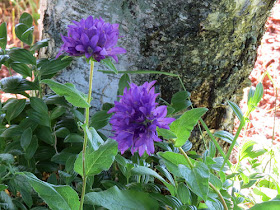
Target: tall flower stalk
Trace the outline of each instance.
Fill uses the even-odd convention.
[[[86,154],[87,141],[88,141],[86,130],[84,128],[84,138],[82,154],[82,160],[83,176],[82,178],[83,182],[81,198],[80,203],[80,210],[83,209],[83,205],[85,193],[87,177],[86,174],[86,170],[85,166],[86,160],[85,154]],[[92,86],[93,76],[94,62],[91,58],[90,63],[90,71],[89,82],[88,97],[87,101],[89,105],[91,101]],[[88,129],[89,126],[89,115],[90,107],[87,107],[85,111],[85,124]]]
[[[87,19],[83,19],[79,22],[73,21],[74,25],[68,25],[67,32],[67,36],[61,35],[63,43],[57,56],[58,58],[61,54],[65,53],[70,56],[83,56],[90,61],[90,68],[89,85],[87,103],[90,104],[91,100],[93,77],[94,63],[95,61],[99,62],[104,59],[108,57],[112,57],[118,63],[118,59],[117,55],[120,54],[126,53],[125,49],[120,47],[116,47],[117,42],[119,37],[119,24],[114,24],[106,23],[101,17],[94,19],[91,15]],[[85,111],[85,123],[86,129],[84,129],[84,138],[82,154],[82,167],[83,171],[82,176],[83,184],[80,203],[80,210],[82,210],[85,196],[87,176],[86,171],[86,152],[88,139],[86,131],[89,127],[89,113],[90,107],[87,107]]]

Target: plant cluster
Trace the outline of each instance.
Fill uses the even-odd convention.
[[[226,131],[218,131],[212,134],[201,117],[207,112],[207,108],[193,108],[190,97],[178,75],[165,72],[149,71],[117,71],[109,56],[118,61],[117,54],[125,53],[125,49],[116,46],[119,36],[118,25],[105,22],[101,19],[87,18],[68,26],[68,36],[62,36],[64,43],[57,59],[38,59],[34,56],[35,52],[48,45],[48,40],[43,40],[32,44],[33,32],[32,26],[33,20],[29,14],[24,13],[15,29],[17,37],[29,47],[7,49],[7,30],[5,22],[0,27],[0,64],[14,70],[18,75],[5,78],[0,81],[0,87],[3,92],[15,94],[23,97],[12,98],[0,105],[0,209],[55,209],[59,210],[96,209],[193,209],[241,209],[251,207],[256,210],[267,208],[275,209],[280,205],[277,162],[277,150],[262,148],[256,149],[257,143],[253,141],[246,142],[239,150],[237,164],[233,165],[229,160],[234,146],[238,146],[237,141],[239,134],[249,120],[250,113],[256,108],[264,93],[261,82],[255,89],[251,89],[248,98],[248,110],[244,116],[235,102],[227,102],[240,121],[240,125],[235,136]],[[93,116],[89,116],[91,101],[94,62],[100,62],[109,68],[104,73],[124,74],[120,79],[118,88],[119,98],[114,104],[105,103]],[[131,82],[129,77],[131,73],[161,74],[179,79],[182,84],[182,90],[173,95],[171,102],[160,105],[154,88],[155,82],[147,82],[139,86]],[[78,91],[72,83],[61,84],[52,79],[59,71],[70,65],[74,56],[84,56],[90,64],[89,90],[88,95]],[[210,139],[203,154],[198,154],[192,150],[192,144],[188,140],[195,125],[204,127]],[[218,138],[232,144],[226,154],[217,142]],[[102,128],[109,123],[112,125],[112,136],[108,137],[102,133]],[[43,95],[43,88],[46,84],[54,93]]]

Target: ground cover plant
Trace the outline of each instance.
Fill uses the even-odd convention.
[[[0,25],[0,63],[20,74],[2,79],[0,85],[2,92],[24,96],[7,100],[0,108],[0,209],[7,209],[171,209],[262,209],[267,208],[274,209],[280,205],[277,163],[278,149],[259,148],[256,142],[252,140],[242,145],[237,156],[237,163],[233,165],[229,160],[233,147],[237,145],[238,136],[248,123],[250,114],[257,106],[263,95],[262,83],[250,89],[247,102],[247,110],[244,115],[235,103],[228,100],[228,104],[241,122],[235,135],[225,131],[210,132],[202,117],[207,111],[206,107],[193,108],[189,95],[182,82],[182,90],[173,95],[170,103],[160,104],[159,95],[155,90],[156,81],[148,81],[141,85],[137,85],[130,81],[129,74],[160,74],[182,81],[178,75],[165,72],[149,71],[118,71],[112,62],[118,62],[118,55],[127,51],[116,45],[119,37],[118,25],[105,22],[102,18],[89,17],[69,25],[67,36],[62,36],[63,44],[56,58],[40,59],[34,57],[35,52],[48,45],[48,40],[39,41],[33,44],[33,18],[27,13],[23,13],[15,30],[17,37],[30,47],[25,49],[21,48],[6,49],[7,41],[7,31],[5,22]],[[103,73],[121,74],[118,90],[118,100],[113,104],[105,103],[101,110],[90,116],[92,84],[94,80],[93,71],[95,62],[101,62],[111,70]],[[73,59],[82,55],[89,64],[89,87],[87,95],[77,90],[72,83],[61,84],[52,79],[59,71],[70,65]],[[188,140],[193,129],[198,123],[209,135],[205,140],[206,149],[202,155],[192,151],[192,145]],[[217,139],[225,140],[231,145],[228,151],[224,151],[218,144]],[[112,127],[112,136],[105,136],[101,129],[109,123]],[[44,94],[45,85],[52,90],[52,94]]]

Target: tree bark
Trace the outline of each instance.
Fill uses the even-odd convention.
[[[212,129],[222,129],[231,131],[233,126],[233,114],[225,104],[228,99],[238,104],[243,94],[242,89],[250,85],[248,77],[253,67],[256,56],[256,51],[264,31],[264,25],[275,0],[206,0],[202,1],[192,0],[77,0],[46,0],[43,4],[41,10],[43,14],[43,37],[51,38],[51,44],[47,51],[41,53],[47,56],[55,56],[61,43],[61,39],[59,33],[66,34],[66,27],[73,20],[77,21],[90,15],[96,17],[100,16],[111,23],[119,23],[121,38],[119,45],[127,49],[128,53],[119,57],[120,62],[116,65],[119,70],[152,70],[165,71],[180,74],[187,89],[190,93],[194,107],[207,107],[209,111],[205,117],[206,124]],[[103,102],[113,102],[116,98],[116,94],[119,75],[106,75],[95,71],[94,76],[93,100],[92,105],[97,111]],[[77,88],[86,92],[88,83],[88,66],[83,59],[79,58],[73,65],[62,72],[56,79],[61,82],[73,82]],[[135,76],[134,81],[140,83],[147,79],[158,79],[162,97],[169,102],[172,94],[181,89],[178,79],[165,76]],[[199,149],[201,142],[196,137],[193,141],[195,149]],[[100,69],[99,65],[94,69]]]

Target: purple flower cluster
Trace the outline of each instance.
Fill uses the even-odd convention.
[[[117,63],[118,61],[117,54],[127,53],[125,49],[120,47],[114,47],[117,43],[119,36],[119,24],[114,24],[106,23],[101,17],[94,19],[91,15],[86,19],[82,19],[80,22],[74,21],[72,22],[76,25],[68,25],[68,35],[66,36],[61,35],[63,42],[64,42],[57,56],[58,57],[65,52],[71,56],[84,56],[88,59],[92,57],[98,62],[104,59],[108,56],[111,56]]]
[[[130,148],[133,155],[137,150],[140,156],[142,156],[146,150],[148,155],[154,152],[154,141],[157,142],[162,141],[157,135],[156,127],[167,129],[169,129],[168,125],[176,119],[170,118],[165,118],[167,114],[167,106],[156,106],[159,105],[155,101],[159,94],[154,93],[156,88],[152,87],[156,81],[148,83],[146,81],[143,85],[139,86],[133,83],[130,84],[130,89],[125,88],[124,91],[123,96],[118,96],[121,98],[119,102],[115,100],[115,106],[108,111],[108,113],[114,113],[110,121],[114,135],[112,138],[118,142],[118,147],[122,154],[128,149]]]

